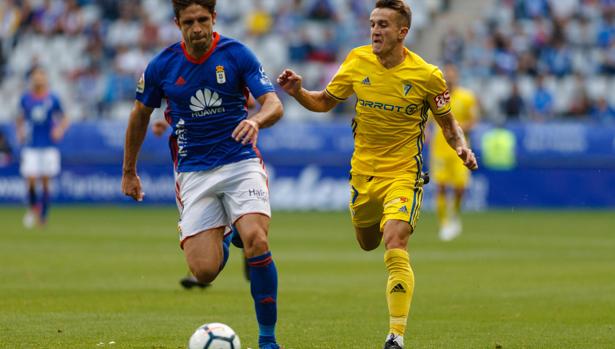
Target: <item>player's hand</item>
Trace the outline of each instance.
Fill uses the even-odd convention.
[[[63,138],[64,134],[64,129],[63,129],[60,127],[55,127],[57,128],[53,128],[51,134],[52,140],[56,143],[60,141]]]
[[[243,119],[239,124],[234,130],[231,136],[238,142],[240,142],[244,145],[251,143],[255,147],[257,143],[259,130],[259,126],[257,122],[253,120],[249,119]]]
[[[458,147],[456,150],[459,157],[464,163],[464,164],[467,168],[471,170],[475,170],[478,169],[478,164],[475,155],[472,151],[472,150],[466,147]]]
[[[159,119],[154,121],[151,127],[152,133],[157,136],[159,137],[163,136],[169,126],[169,124],[165,121],[167,120]]]
[[[289,69],[285,69],[279,76],[277,79],[278,84],[280,85],[285,92],[294,97],[298,94],[302,87],[302,76],[298,75],[293,71]]]
[[[22,129],[18,129],[16,136],[17,136],[17,140],[20,145],[23,145],[25,142],[25,137],[26,139],[25,133]]]
[[[121,188],[122,186],[122,192],[127,196],[131,197],[135,200],[140,202],[143,200],[144,194],[142,191],[142,187],[140,177],[135,174],[124,174],[122,177]]]

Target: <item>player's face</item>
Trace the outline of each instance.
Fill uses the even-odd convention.
[[[38,90],[46,88],[47,84],[47,76],[45,72],[42,70],[38,69],[34,71],[33,71],[31,76],[31,80],[32,88]]]
[[[175,19],[176,23],[181,31],[184,42],[193,49],[199,51],[207,51],[211,46],[213,38],[213,25],[215,24],[216,16],[216,12],[211,13],[208,9],[194,3],[178,13],[180,17]]]
[[[409,28],[401,26],[399,15],[395,10],[386,8],[375,8],[370,15],[372,50],[376,55],[385,55],[391,52],[398,45],[402,45]]]

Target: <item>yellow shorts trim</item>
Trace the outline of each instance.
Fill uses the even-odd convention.
[[[422,179],[417,180],[410,178],[393,178],[359,175],[353,174],[350,180],[351,196],[349,207],[354,226],[364,228],[379,224],[381,232],[387,220],[400,220],[408,222],[414,230],[418,220],[423,197]]]

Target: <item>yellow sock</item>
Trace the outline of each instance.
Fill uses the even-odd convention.
[[[387,270],[389,274],[386,290],[386,295],[390,318],[390,328],[389,332],[397,335],[404,336],[414,288],[414,275],[410,265],[408,252],[402,249],[392,249],[386,251],[384,255],[384,259]]]
[[[447,200],[446,193],[438,193],[436,199],[436,210],[439,226],[443,226],[445,224],[447,217]]]

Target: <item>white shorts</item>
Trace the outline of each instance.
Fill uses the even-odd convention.
[[[58,149],[54,147],[48,147],[44,148],[24,148],[21,153],[21,157],[20,172],[23,177],[52,177],[57,176],[60,172],[60,154]]]
[[[226,165],[206,171],[176,173],[176,199],[180,215],[178,226],[180,242],[182,246],[185,239],[206,230],[223,227],[229,232],[228,227],[242,216],[251,213],[263,214],[270,217],[271,213],[267,177],[262,161],[257,158],[253,158]]]

